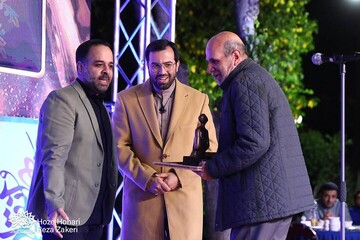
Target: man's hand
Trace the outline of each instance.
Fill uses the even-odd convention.
[[[333,212],[331,211],[327,211],[324,215],[323,220],[328,220],[329,218],[334,216]]]
[[[58,231],[57,222],[58,217],[60,217],[64,219],[65,220],[69,220],[69,218],[62,208],[60,208],[55,211],[54,211],[49,215],[49,219],[51,223],[51,227],[53,228],[54,232],[55,235],[60,238],[63,238],[63,235]]]
[[[180,186],[180,183],[178,178],[176,174],[172,172],[169,172],[164,174],[167,174],[167,176],[165,176],[163,181],[169,186],[171,190],[174,190]]]
[[[198,176],[199,174],[201,178],[208,181],[208,180],[212,180],[213,179],[209,174],[205,166],[206,166],[206,162],[205,161],[201,161],[199,165],[202,167],[202,171],[200,172],[199,172]]]
[[[161,173],[159,174],[155,174],[153,177],[153,181],[149,188],[149,191],[156,195],[163,194],[166,192],[172,191],[171,190],[171,189],[166,182],[164,182],[165,177],[167,177],[167,173]]]
[[[175,189],[180,186],[179,180],[175,173],[171,172],[167,172],[169,173],[162,173],[156,174],[153,176],[154,180],[152,184],[150,185],[149,190],[151,192],[156,195],[165,193],[171,191]]]

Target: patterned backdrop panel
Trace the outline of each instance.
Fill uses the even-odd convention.
[[[0,0],[0,239],[42,239],[38,229],[29,228],[32,217],[25,212],[33,169],[39,110],[44,100],[50,91],[66,86],[76,78],[75,52],[78,45],[82,42],[90,38],[90,0]]]

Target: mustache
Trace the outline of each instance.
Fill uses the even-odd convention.
[[[108,78],[109,79],[110,78],[108,74],[106,73],[102,73],[99,78],[101,79],[104,78]]]
[[[170,75],[165,73],[166,74],[158,74],[154,77],[156,78],[165,77],[170,77]]]

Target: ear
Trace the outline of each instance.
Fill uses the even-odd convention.
[[[178,72],[180,65],[180,60],[178,60],[178,62],[176,64],[176,72]]]
[[[233,61],[234,61],[234,65],[237,66],[242,60],[240,51],[235,49],[232,53]]]
[[[78,75],[79,74],[83,71],[84,67],[83,63],[80,61],[78,61],[76,65],[77,71]]]

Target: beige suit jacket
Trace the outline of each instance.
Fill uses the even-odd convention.
[[[153,161],[177,162],[182,161],[183,157],[191,154],[194,140],[194,131],[199,124],[198,118],[201,113],[206,114],[209,120],[206,126],[209,132],[210,144],[209,151],[217,151],[216,133],[210,110],[208,105],[209,101],[206,95],[177,81],[171,117],[165,144],[162,140],[155,110],[154,98],[151,85],[149,81],[123,91],[118,94],[113,117],[117,155],[120,169],[124,176],[124,182],[121,239],[128,240],[137,239],[161,240],[164,236],[164,214],[167,213],[171,240],[193,240],[202,239],[203,208],[201,178],[190,170],[175,170],[182,186],[173,191],[157,196],[147,191],[146,187],[153,173],[168,172],[169,168],[160,167],[153,165]]]

